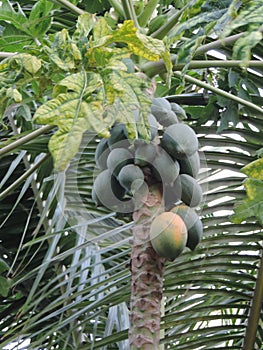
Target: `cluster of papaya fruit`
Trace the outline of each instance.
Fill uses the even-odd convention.
[[[151,133],[151,142],[139,138],[131,142],[128,138],[126,127],[121,123],[115,124],[112,128],[108,139],[104,138],[98,143],[95,154],[96,165],[100,172],[95,178],[92,191],[92,197],[96,204],[110,209],[119,213],[132,213],[142,205],[142,197],[147,196],[149,185],[159,184],[162,190],[164,207],[167,211],[156,217],[151,226],[151,239],[153,247],[159,255],[172,259],[179,255],[182,249],[186,246],[193,250],[202,238],[202,224],[195,210],[202,202],[202,189],[196,179],[200,168],[200,159],[198,151],[198,140],[194,130],[179,118],[184,112],[180,106],[163,98],[152,98],[151,112],[148,117]],[[180,238],[180,244],[176,243],[175,232]],[[173,232],[169,240],[169,232]]]

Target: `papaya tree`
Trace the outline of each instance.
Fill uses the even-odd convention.
[[[258,0],[248,2],[200,0],[186,1],[126,0],[76,1],[56,0],[20,1],[2,0],[0,7],[0,70],[1,158],[0,303],[1,327],[0,342],[3,349],[21,346],[31,349],[209,349],[260,349],[262,342],[262,180],[262,53],[262,3]]]

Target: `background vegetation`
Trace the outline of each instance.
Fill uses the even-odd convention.
[[[179,258],[166,264],[164,284],[164,303],[161,345],[168,349],[262,349],[263,336],[262,311],[263,278],[262,263],[262,131],[263,101],[261,95],[263,66],[262,27],[262,1],[212,0],[180,1],[131,0],[71,1],[62,0],[14,1],[2,0],[0,10],[0,110],[1,114],[0,213],[0,342],[3,349],[9,343],[30,339],[29,349],[128,349],[130,279],[129,262],[132,221],[95,207],[91,197],[94,169],[94,154],[98,141],[117,119],[128,124],[131,139],[139,130],[147,136],[147,124],[134,125],[129,106],[137,103],[145,120],[149,101],[144,89],[155,90],[154,94],[180,104],[186,112],[186,122],[194,128],[199,138],[203,161],[199,179],[205,194],[205,200],[200,212],[204,226],[204,238],[194,252],[186,250]]]

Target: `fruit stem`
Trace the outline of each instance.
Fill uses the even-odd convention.
[[[152,247],[149,239],[150,225],[157,212],[163,211],[160,193],[155,194],[150,191],[144,206],[134,213],[134,219],[136,223],[133,229],[133,239],[131,257],[131,289],[130,312],[130,320],[129,341],[131,350],[159,350],[161,310],[164,266],[165,259],[158,256]]]

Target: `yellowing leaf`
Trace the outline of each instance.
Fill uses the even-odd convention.
[[[263,180],[263,158],[261,158],[259,159],[254,161],[242,168],[242,172],[246,174],[248,176],[259,180]]]
[[[146,92],[150,87],[149,82],[143,77],[135,75],[137,74],[127,72],[122,70],[104,70],[103,75],[104,86],[106,93],[107,103],[106,107],[108,124],[111,124],[116,121],[125,123],[130,140],[138,137],[138,132],[146,140],[150,138],[150,135],[148,123],[148,115],[150,111],[150,106],[151,102],[150,95]],[[134,113],[135,111],[139,111],[139,117],[136,121]]]
[[[6,90],[6,95],[9,99],[10,98],[14,100],[14,102],[19,103],[22,101],[22,96],[18,90],[11,87]]]
[[[14,56],[14,57],[12,60],[16,62],[17,64],[22,66],[26,71],[32,74],[36,74],[40,69],[42,65],[41,60],[39,59],[35,56],[28,54],[22,53]]]
[[[98,133],[103,135],[108,134],[105,132],[104,125],[102,128],[103,119],[102,117],[103,113],[102,106],[96,102],[88,103],[82,103],[81,111],[77,117],[72,119],[72,115],[62,115],[58,123],[59,129],[51,138],[49,144],[49,149],[53,156],[54,160],[54,166],[56,171],[64,171],[71,160],[78,151],[81,141],[83,133],[87,130],[95,129]]]
[[[67,86],[68,92],[64,93],[60,93],[53,99],[48,101],[38,108],[34,116],[34,121],[40,124],[48,124],[58,126],[58,131],[52,137],[49,144],[49,149],[53,156],[55,169],[62,172],[77,152],[82,138],[83,133],[87,130],[91,130],[95,131],[99,134],[103,135],[107,134],[107,126],[103,118],[103,108],[101,102],[93,98],[92,93],[100,84],[97,74],[82,72],[80,73],[71,75],[67,77],[60,82],[60,86]]]
[[[244,183],[246,190],[247,197],[244,202],[238,205],[234,209],[235,213],[232,218],[234,223],[240,223],[251,218],[256,218],[263,225],[263,157],[245,166],[242,170],[245,174],[249,176]]]
[[[168,60],[170,59],[169,52],[165,47],[163,41],[141,34],[135,26],[133,20],[126,20],[118,29],[109,34],[105,29],[101,29],[99,33],[94,37],[97,39],[90,43],[90,47],[87,53],[87,57],[94,57],[95,53],[94,52],[98,50],[101,52],[101,47],[107,47],[114,43],[125,43],[128,47],[130,54],[134,54],[141,57],[151,61],[158,61],[164,55],[166,67],[168,64]],[[102,20],[101,24],[104,22]],[[103,34],[107,34],[103,36]]]
[[[78,41],[88,36],[93,28],[96,21],[96,18],[94,14],[86,13],[83,14],[78,17],[78,18],[76,26],[76,29],[73,35],[73,38],[76,40],[74,41]]]
[[[94,26],[93,34],[93,38],[95,41],[107,36],[111,34],[111,28],[109,27],[105,18],[101,18],[99,19],[98,19]]]
[[[51,61],[56,65],[63,71],[68,71],[72,70],[76,68],[76,64],[83,58],[76,42],[73,41],[69,35],[68,31],[64,28],[61,32],[56,33],[52,47],[44,47]]]

